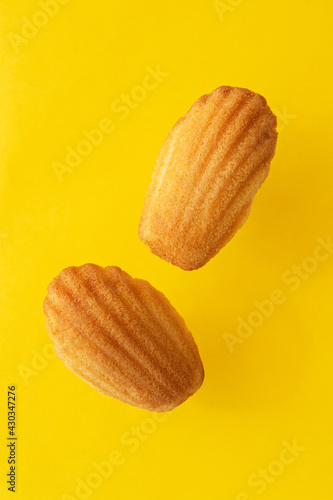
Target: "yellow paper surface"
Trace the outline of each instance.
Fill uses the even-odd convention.
[[[0,498],[26,500],[112,499],[121,500],[184,500],[331,499],[333,491],[329,470],[332,462],[332,280],[333,276],[332,223],[332,3],[322,0],[315,2],[254,0],[139,2],[71,0],[1,2],[1,28],[0,283],[1,305],[0,368]],[[255,199],[249,219],[234,239],[207,265],[196,272],[185,272],[152,255],[136,236],[141,209],[157,155],[171,127],[197,98],[221,85],[246,87],[263,94],[278,117],[279,139],[270,175]],[[205,383],[195,396],[163,418],[102,396],[68,370],[54,355],[41,308],[47,285],[64,267],[89,263],[118,266],[162,290],[185,319],[198,344],[206,372]],[[17,462],[15,494],[7,490],[7,386],[16,385]],[[90,135],[98,126],[102,133]]]

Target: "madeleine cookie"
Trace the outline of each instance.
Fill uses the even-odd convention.
[[[48,332],[55,345],[56,353],[67,367],[103,394],[144,409],[159,412],[171,410],[183,402],[200,388],[204,378],[204,370],[195,341],[182,319],[164,295],[146,281],[133,278],[117,267],[102,268],[93,264],[87,264],[80,267],[68,267],[52,280],[48,288],[48,294],[44,301],[43,309],[46,316]]]
[[[198,269],[207,263],[234,235],[247,219],[255,195],[268,174],[271,161],[274,155],[277,137],[276,126],[276,118],[268,106],[264,97],[249,90],[235,87],[220,87],[210,94],[202,96],[183,117],[178,120],[165,141],[156,163],[151,184],[147,192],[140,222],[139,237],[157,255],[169,262],[186,270]]]

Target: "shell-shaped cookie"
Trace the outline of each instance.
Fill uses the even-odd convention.
[[[48,294],[44,301],[43,309],[47,320],[47,328],[58,356],[67,367],[103,394],[144,409],[158,412],[169,411],[180,404],[197,391],[203,382],[204,374],[203,366],[195,342],[184,321],[164,295],[146,281],[133,278],[117,267],[109,267],[103,268],[93,264],[87,264],[80,267],[68,267],[53,279],[48,288]]]
[[[268,174],[271,160],[274,156],[277,138],[276,125],[276,118],[268,106],[264,97],[249,90],[235,87],[220,87],[210,94],[202,96],[183,117],[178,120],[164,143],[156,163],[151,184],[147,192],[140,222],[139,237],[157,255],[169,262],[187,270],[198,269],[208,262],[234,235],[248,217],[253,199]]]

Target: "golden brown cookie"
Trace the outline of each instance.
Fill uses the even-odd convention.
[[[187,270],[198,269],[208,262],[234,235],[248,217],[254,197],[268,174],[271,161],[274,155],[277,137],[276,126],[276,118],[268,106],[264,97],[249,90],[235,87],[220,87],[210,94],[202,96],[183,117],[178,120],[164,143],[156,163],[151,184],[147,192],[140,223],[139,238],[157,255],[169,262]]]
[[[204,371],[196,344],[184,321],[163,294],[157,290],[146,281],[135,279],[117,267],[102,268],[93,264],[87,264],[80,267],[69,267],[56,276],[49,285],[43,308],[46,316],[48,332],[55,345],[56,353],[66,366],[101,393],[132,405],[152,411],[169,411],[183,402],[200,388],[204,377]]]

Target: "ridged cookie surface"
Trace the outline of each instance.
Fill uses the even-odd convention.
[[[268,106],[264,97],[249,90],[235,87],[220,87],[210,94],[202,96],[183,117],[178,120],[164,143],[156,163],[151,184],[147,192],[140,223],[139,236],[142,241],[149,246],[152,252],[169,262],[187,270],[198,269],[208,262],[228,242],[247,219],[254,196],[268,174],[270,163],[274,155],[277,137],[276,126],[276,118]]]
[[[146,281],[135,279],[117,267],[102,268],[93,264],[87,264],[80,267],[70,267],[62,271],[49,285],[43,308],[46,316],[48,332],[55,345],[56,353],[67,367],[103,394],[138,407],[154,411],[169,411],[183,402],[201,386],[204,376],[203,366],[194,340],[185,323],[164,295]]]

